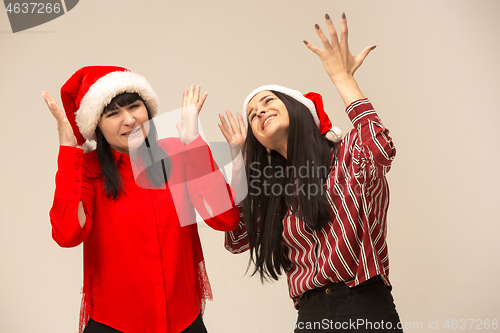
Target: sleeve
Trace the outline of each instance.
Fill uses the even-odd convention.
[[[56,243],[62,247],[75,247],[84,241],[89,234],[92,226],[92,218],[94,194],[92,185],[88,177],[83,176],[89,172],[82,166],[83,150],[79,148],[64,146],[60,146],[58,158],[58,170],[56,176],[56,186],[53,204],[49,214],[52,227],[52,236]],[[86,217],[86,222],[83,228],[80,225],[78,215],[79,203],[82,201]]]
[[[206,223],[215,230],[226,231],[233,230],[237,225],[239,221],[239,213],[234,201],[234,192],[226,182],[224,177],[214,161],[209,147],[205,141],[199,136],[183,148],[183,155],[186,171],[186,183],[189,197],[191,202]]]
[[[352,142],[346,143],[353,147],[353,159],[355,166],[355,173],[362,176],[364,181],[385,176],[390,169],[391,164],[395,157],[396,151],[388,130],[383,125],[372,105],[368,99],[363,99],[354,102],[347,107],[346,111],[353,124],[357,135],[355,140],[353,137],[346,138]]]
[[[249,250],[249,243],[247,231],[244,223],[243,218],[242,203],[238,204],[239,217],[239,221],[235,229],[225,232],[225,248],[230,252],[235,254],[242,253]]]

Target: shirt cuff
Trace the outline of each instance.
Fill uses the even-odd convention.
[[[60,146],[58,158],[58,170],[56,176],[56,188],[54,198],[57,199],[67,201],[81,201],[82,177],[82,172],[81,167],[83,155],[83,149],[69,146]]]
[[[369,100],[366,98],[355,101],[349,105],[346,109],[348,115],[355,128],[361,123],[366,122],[371,119],[373,120],[377,119],[377,115],[372,105]]]

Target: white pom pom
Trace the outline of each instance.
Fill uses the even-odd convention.
[[[85,153],[89,152],[96,149],[96,142],[94,141],[88,141],[88,140],[83,144],[82,148],[83,148]]]
[[[335,126],[333,126],[332,129],[325,134],[326,138],[333,142],[338,143],[342,140],[342,133],[341,129]]]

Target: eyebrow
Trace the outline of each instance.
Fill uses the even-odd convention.
[[[263,97],[258,101],[261,102],[266,98],[272,95],[267,95]],[[252,108],[248,111],[247,116],[253,111],[253,108]]]

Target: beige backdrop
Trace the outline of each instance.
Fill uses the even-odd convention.
[[[85,65],[120,65],[146,76],[160,97],[162,113],[180,107],[182,90],[194,81],[210,94],[200,119],[209,141],[223,141],[217,126],[217,114],[227,108],[239,112],[245,95],[258,85],[276,83],[301,90],[322,92],[331,120],[346,132],[351,126],[339,96],[316,56],[301,43],[304,38],[319,46],[313,24],[324,24],[323,15],[328,12],[337,24],[344,10],[349,20],[351,50],[356,53],[372,43],[378,45],[355,75],[363,92],[372,100],[397,147],[397,157],[389,174],[392,196],[388,225],[393,292],[401,319],[409,327],[423,323],[405,332],[429,331],[429,321],[443,333],[447,319],[500,320],[499,259],[499,135],[500,112],[496,98],[500,85],[499,2],[495,0],[355,1],[292,0],[280,1],[168,1],[82,0],[72,11],[55,20],[27,31],[12,34],[5,11],[0,11],[0,157],[0,332],[77,332],[82,276],[82,247],[62,250],[52,240],[48,213],[52,201],[58,141],[55,122],[39,94],[44,89],[59,97],[59,88],[75,70]],[[223,248],[223,234],[201,226],[200,231],[215,300],[208,303],[204,320],[210,332],[290,332],[297,315],[288,296],[286,281],[262,285],[257,277],[244,276],[248,254],[232,255]],[[485,326],[477,321],[469,331]]]

